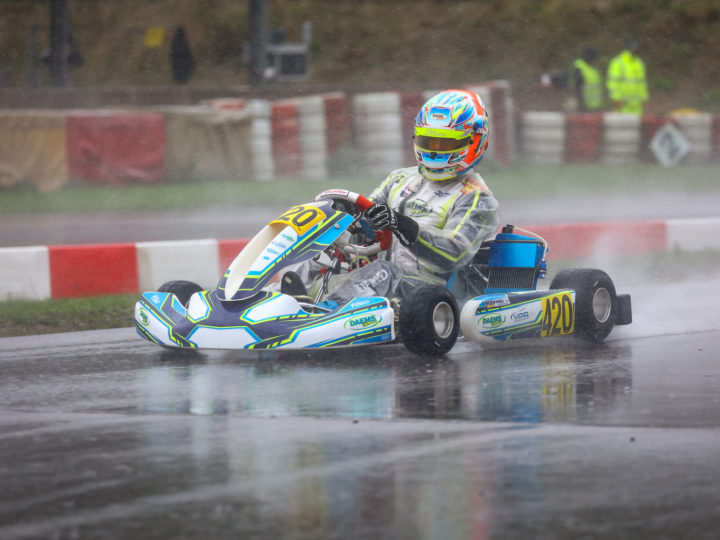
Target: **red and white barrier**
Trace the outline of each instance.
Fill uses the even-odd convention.
[[[682,161],[686,163],[707,163],[720,157],[720,116],[706,113],[680,113],[669,116],[646,115],[642,116],[617,113],[567,114],[556,112],[541,112],[534,111],[524,113],[521,118],[522,152],[525,157],[541,163],[562,163],[575,162],[619,164],[627,164],[642,161],[657,161],[649,147],[654,136],[666,123],[672,123],[687,137],[691,145],[688,155]]]
[[[47,246],[32,246],[30,247],[22,247],[0,248],[0,300],[15,299],[44,299],[51,298],[50,279],[50,266]]]
[[[69,175],[94,184],[112,184],[123,185],[129,181],[148,183],[160,183],[164,177],[165,128],[163,117],[159,114],[104,111],[72,111],[67,115],[66,122],[67,152]]]
[[[8,186],[29,180],[45,190],[59,189],[72,177],[94,184],[161,183],[168,174],[172,179],[189,177],[269,180],[278,177],[327,179],[331,158],[352,140],[362,152],[362,175],[383,176],[393,169],[413,165],[412,130],[414,117],[423,103],[439,90],[412,91],[357,94],[350,100],[341,92],[272,101],[225,98],[206,100],[196,106],[154,107],[152,111],[80,110],[49,113],[33,111],[0,112],[5,152],[0,152],[0,185]],[[508,164],[513,154],[513,108],[509,84],[503,80],[467,86],[481,95],[488,108],[491,133],[487,157]]]
[[[328,175],[328,157],[339,150],[348,139],[348,118],[345,95],[341,93],[324,94],[277,101],[271,103],[271,135],[272,156],[276,176],[295,177],[314,179],[325,179]]]
[[[216,283],[220,273],[218,262],[218,246],[216,240],[208,239],[203,240],[142,242],[135,244],[137,255],[137,272],[140,290],[150,290],[165,282],[182,278],[199,284],[204,287],[210,287]]]
[[[272,147],[271,140],[272,127],[271,120],[271,110],[268,102],[260,100],[251,100],[246,104],[247,110],[252,111],[251,138],[252,166],[254,179],[259,180],[269,180],[275,177],[275,173]]]
[[[380,92],[374,93],[356,94],[353,99],[353,122],[358,147],[362,153],[365,171],[368,175],[381,177],[390,171],[411,164],[406,160],[404,151],[409,142],[403,140],[403,127],[401,115],[401,94],[397,92]]]
[[[0,300],[15,299],[41,299],[134,293],[155,289],[164,282],[179,279],[194,281],[206,288],[213,288],[224,271],[250,239],[220,240],[200,240],[114,244],[0,248]],[[552,259],[575,258],[596,255],[621,255],[651,253],[678,249],[688,251],[720,249],[720,218],[676,219],[641,222],[592,223],[526,226],[549,241]]]

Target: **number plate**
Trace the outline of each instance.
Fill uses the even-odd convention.
[[[299,205],[293,207],[277,218],[269,223],[272,224],[276,223],[289,226],[295,230],[299,236],[303,235],[313,226],[327,217],[324,212],[315,206],[307,205]]]
[[[572,293],[568,291],[551,295],[542,299],[542,307],[543,311],[541,333],[541,337],[547,337],[572,334],[574,329],[574,305],[572,297]]]

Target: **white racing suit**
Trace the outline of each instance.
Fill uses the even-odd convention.
[[[494,236],[499,226],[498,203],[480,175],[473,171],[461,178],[438,182],[428,180],[419,173],[416,166],[393,171],[371,195],[370,199],[376,203],[386,203],[395,211],[415,220],[419,226],[418,239],[407,248],[394,238],[390,249],[369,264],[347,274],[335,276],[331,279],[327,299],[342,304],[357,296],[403,297],[411,287],[424,283],[445,285],[452,273],[470,262],[483,241]],[[305,283],[310,283],[317,274],[317,265],[306,264],[296,270]]]

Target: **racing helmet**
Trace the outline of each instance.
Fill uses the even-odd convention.
[[[489,122],[485,106],[479,95],[472,91],[450,89],[431,97],[421,108],[415,119],[414,132],[414,150],[420,173],[429,180],[436,181],[450,180],[466,174],[481,160],[488,145]]]

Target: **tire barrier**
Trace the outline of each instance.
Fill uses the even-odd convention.
[[[562,163],[565,155],[565,120],[563,114],[551,112],[529,112],[522,115],[521,127],[522,135],[522,151],[528,158],[540,163],[551,164]]]
[[[566,143],[564,147],[564,162],[595,162],[599,160],[600,156],[600,150],[602,146],[602,116],[599,114],[568,114],[565,119],[565,131]]]
[[[105,184],[124,185],[130,182],[159,183],[164,179],[165,125],[162,115],[150,113],[124,113],[77,111],[67,115],[66,122],[68,171],[70,176],[92,184]]]
[[[694,114],[673,114],[672,117],[680,129],[689,140],[691,145],[689,152],[684,161],[690,163],[707,163],[712,158],[713,142],[713,115],[705,113],[698,113]]]
[[[353,123],[355,140],[365,161],[366,173],[372,176],[383,177],[390,171],[408,165],[405,155],[403,136],[401,97],[399,92],[384,92],[380,93],[368,93],[355,95],[353,99]]]
[[[194,281],[206,288],[213,288],[224,271],[250,239],[219,240],[199,240],[88,245],[42,246],[0,248],[0,300],[17,299],[42,300],[46,299],[132,293],[153,290],[165,282],[180,279]],[[548,240],[553,259],[593,256],[640,254],[675,250],[696,251],[720,249],[720,217],[714,218],[678,219],[638,222],[579,223],[550,225],[524,226]]]
[[[467,89],[474,91],[480,95],[487,107],[490,123],[491,137],[487,152],[488,159],[504,164],[510,163],[515,152],[514,143],[516,137],[515,133],[514,104],[512,97],[510,83],[503,80],[499,80],[481,84],[468,86]]]
[[[639,116],[619,113],[577,113],[571,114],[530,111],[522,114],[520,119],[521,139],[521,153],[525,158],[536,162],[553,164],[578,162],[591,163],[626,164],[641,162],[657,163],[658,159],[649,147],[656,133],[668,123],[673,124],[690,142],[690,150],[679,163],[705,164],[720,158],[720,115],[694,112],[674,113],[668,116],[652,115]]]
[[[229,178],[244,180],[266,180],[273,177],[273,162],[269,138],[270,132],[270,110],[266,101],[251,100],[236,108],[222,106],[218,107],[176,106],[164,107],[156,111],[164,117],[166,136],[165,159],[165,174],[168,178],[201,181],[208,179]]]
[[[338,92],[275,101],[235,98],[204,99],[198,105],[157,106],[139,110],[0,111],[0,188],[31,181],[41,190],[57,190],[73,178],[92,184],[160,183],[166,181],[200,181],[208,179],[268,180],[279,176],[326,180],[334,160],[351,142],[362,153],[355,158],[363,171],[351,173],[381,177],[393,169],[414,163],[412,144],[413,119],[423,102],[439,90],[418,90],[397,92],[361,93],[351,96]],[[465,87],[480,93],[489,111],[492,134],[486,157],[507,164],[514,154],[513,107],[509,84],[503,80]]]
[[[66,129],[66,116],[63,112],[29,110],[25,111],[3,111],[0,115],[0,187],[7,188],[27,182],[33,184],[39,191],[51,191],[61,188],[68,180]]]

